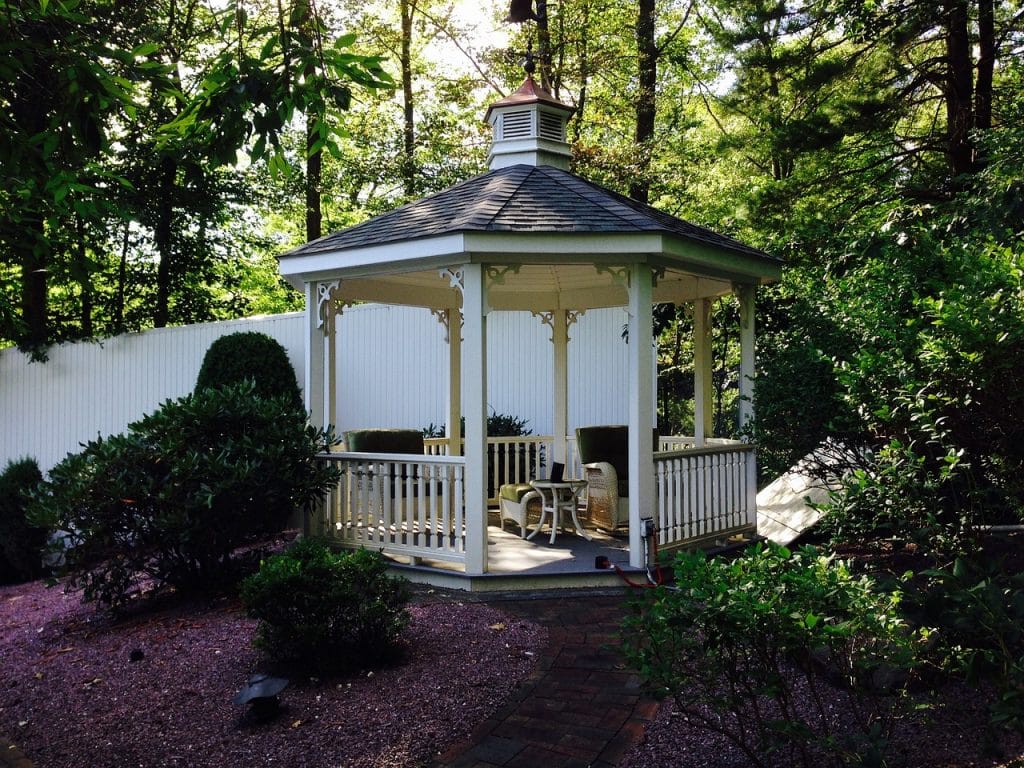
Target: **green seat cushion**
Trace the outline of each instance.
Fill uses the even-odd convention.
[[[523,497],[528,493],[534,490],[529,484],[521,483],[523,484],[505,484],[500,486],[499,493],[500,498],[518,503],[522,501]]]
[[[348,451],[355,452],[378,453],[424,454],[424,439],[421,431],[412,429],[361,429],[345,431],[345,441]]]

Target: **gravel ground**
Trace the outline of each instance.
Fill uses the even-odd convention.
[[[250,645],[256,622],[246,618],[236,600],[223,598],[159,608],[116,622],[100,617],[77,597],[37,583],[0,588],[0,734],[10,737],[41,768],[260,766],[331,766],[388,768],[420,765],[467,733],[498,706],[535,665],[534,650],[546,642],[546,630],[480,604],[438,603],[411,605],[406,657],[400,666],[330,680],[296,679],[282,695],[283,713],[269,724],[255,725],[230,700],[251,673],[260,670],[260,658]]]
[[[1004,738],[1002,756],[983,756],[983,725],[986,719],[984,696],[977,691],[959,686],[952,686],[942,692],[942,699],[930,702],[935,706],[924,715],[898,726],[888,756],[891,765],[903,768],[1018,768],[1024,764],[1024,745],[1019,737],[1008,735]],[[643,740],[628,753],[620,764],[620,768],[746,768],[751,765],[740,750],[724,738],[687,726],[671,701],[663,704],[655,721],[648,726]],[[771,765],[788,768],[792,763],[782,760]]]

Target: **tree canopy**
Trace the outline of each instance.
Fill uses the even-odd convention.
[[[636,0],[562,0],[521,24],[504,23],[506,3],[485,2],[478,11],[506,37],[493,44],[478,36],[463,4],[445,0],[334,3],[329,12],[309,0],[240,0],[212,7],[192,0],[163,0],[127,11],[106,1],[0,0],[0,156],[9,180],[0,191],[0,338],[43,353],[49,342],[294,308],[302,301],[277,276],[274,254],[482,171],[488,140],[482,121],[485,106],[520,85],[525,52],[538,55],[540,76],[556,96],[575,107],[569,130],[577,174],[782,256],[789,266],[782,283],[760,293],[759,438],[765,471],[777,473],[828,437],[868,449],[908,445],[937,470],[951,465],[1013,506],[1020,500],[1016,485],[992,479],[1019,464],[1011,422],[1018,401],[1001,384],[1014,375],[1021,302],[1020,276],[1024,14],[1020,0]],[[659,415],[667,432],[692,429],[690,320],[681,308],[657,311],[663,386]],[[715,377],[719,433],[735,432],[737,336],[728,329],[737,307],[725,299],[716,306]]]

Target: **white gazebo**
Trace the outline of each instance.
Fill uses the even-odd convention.
[[[282,275],[305,292],[308,318],[305,393],[313,423],[334,424],[337,370],[333,326],[347,304],[364,301],[429,308],[446,326],[449,355],[448,439],[422,456],[333,453],[324,459],[341,463],[343,480],[309,527],[334,535],[343,546],[374,548],[418,563],[443,565],[471,579],[488,573],[487,383],[488,315],[503,311],[531,311],[550,327],[552,347],[536,354],[553,354],[553,430],[540,453],[579,472],[567,423],[567,352],[571,327],[579,315],[593,308],[627,307],[629,347],[629,564],[645,567],[645,536],[655,535],[662,549],[717,538],[754,528],[755,469],[753,445],[712,439],[710,309],[713,299],[735,293],[741,308],[740,422],[752,419],[756,287],[780,276],[781,262],[766,253],[600,187],[568,172],[571,151],[564,137],[570,111],[528,78],[516,93],[492,105],[486,114],[494,132],[489,171],[448,189],[290,251],[279,258]],[[654,349],[651,340],[653,303],[693,304],[696,355],[695,436],[662,440],[658,447],[644,439],[656,425]],[[460,417],[465,419],[465,437],[460,441]]]

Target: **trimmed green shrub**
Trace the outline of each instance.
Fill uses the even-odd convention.
[[[14,583],[35,579],[43,573],[41,554],[46,541],[47,529],[32,524],[25,518],[32,493],[37,489],[43,478],[36,461],[30,457],[9,462],[0,477],[0,583]]]
[[[118,608],[145,579],[183,589],[203,587],[229,578],[232,552],[250,537],[280,530],[294,511],[309,509],[336,479],[337,472],[314,458],[334,441],[329,433],[307,425],[304,416],[282,397],[263,398],[249,381],[165,402],[156,412],[129,426],[127,433],[89,442],[81,453],[70,456],[53,469],[34,510],[34,519],[70,533],[67,560],[70,586],[84,586],[85,597]]]
[[[270,558],[262,564],[259,572],[248,577],[242,584],[241,596],[250,616],[259,620],[255,643],[272,661],[307,672],[331,674],[377,666],[394,658],[400,649],[400,635],[410,620],[405,609],[409,590],[403,580],[387,575],[383,555],[363,550],[335,554],[324,540],[302,539],[282,554]]]
[[[783,547],[759,545],[734,561],[707,558],[701,553],[683,554],[674,561],[677,587],[652,590],[634,605],[634,615],[626,620],[623,635],[625,656],[657,693],[673,696],[685,724],[719,733],[741,749],[752,765],[883,765],[888,734],[900,709],[925,631],[911,632],[898,615],[899,593],[879,594],[866,577],[855,578],[843,563],[830,561],[809,547],[793,553]]]
[[[982,562],[980,558],[958,558],[949,566],[924,572],[916,590],[909,592],[905,612],[911,620],[937,628],[938,642],[934,651],[940,668],[972,685],[990,680],[997,693],[989,708],[989,747],[998,752],[1001,733],[1005,728],[1024,735],[1024,574],[1008,568],[999,558]],[[1009,541],[1008,547],[1020,546],[1016,541]]]
[[[293,368],[283,346],[273,338],[259,332],[239,332],[220,337],[212,343],[206,353],[196,381],[195,392],[211,388],[218,388],[248,380],[254,382],[256,392],[264,397],[284,397],[289,404],[301,410],[303,403]]]

